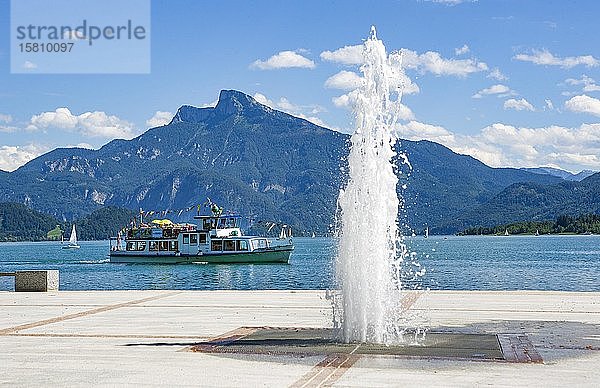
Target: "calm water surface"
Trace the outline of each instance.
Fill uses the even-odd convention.
[[[296,247],[289,264],[233,265],[186,264],[176,265],[112,264],[107,260],[108,241],[81,242],[80,250],[61,250],[60,244],[52,242],[26,243],[0,243],[0,272],[33,269],[60,269],[60,288],[64,290],[139,289],[325,289],[333,286],[333,264],[336,248],[334,239],[325,238],[295,238]],[[600,236],[478,237],[433,236],[428,239],[418,237],[406,239],[410,249],[417,253],[418,260],[426,272],[422,279],[422,285],[431,289],[490,290],[518,289],[600,291]],[[0,290],[12,290],[14,286],[13,278],[0,277]]]

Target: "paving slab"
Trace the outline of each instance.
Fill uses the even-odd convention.
[[[512,292],[434,291],[412,295],[406,302],[409,313],[429,323],[431,331],[442,336],[429,338],[440,349],[457,338],[475,348],[472,338],[486,338],[486,349],[494,350],[492,337],[502,334],[528,339],[544,362],[523,364],[501,360],[464,360],[448,357],[429,357],[425,354],[381,355],[366,351],[344,354],[262,354],[249,352],[219,353],[191,352],[191,348],[203,342],[229,338],[243,327],[332,328],[332,309],[324,291],[62,291],[55,293],[28,293],[0,292],[0,385],[97,386],[282,386],[305,387],[317,386],[364,387],[415,385],[434,386],[469,386],[484,385],[507,386],[597,386],[600,374],[600,293],[517,291]]]

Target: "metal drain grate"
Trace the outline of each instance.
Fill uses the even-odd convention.
[[[428,358],[459,359],[516,362],[542,362],[541,358],[525,334],[477,334],[429,332],[418,344],[410,344],[395,346],[368,344],[348,344],[336,342],[334,329],[316,328],[243,327],[216,338],[193,346],[191,350],[196,352],[241,354],[282,355],[340,355],[373,356],[394,356]]]

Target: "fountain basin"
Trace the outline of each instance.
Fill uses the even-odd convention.
[[[340,333],[337,329],[325,328],[256,327],[242,327],[213,339],[190,347],[191,351],[204,353],[256,355],[329,356],[347,356],[345,363],[352,363],[362,356],[412,357],[434,359],[451,359],[505,362],[541,363],[542,359],[529,340],[526,334],[501,334],[446,332],[431,332],[414,342],[414,333],[407,332],[405,336],[406,344],[388,346],[379,344],[359,343],[345,343],[340,341]]]

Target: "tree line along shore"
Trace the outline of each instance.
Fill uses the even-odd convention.
[[[593,234],[600,234],[600,215],[591,213],[576,216],[564,215],[558,216],[555,220],[547,221],[524,221],[488,227],[479,226],[466,229],[456,234],[461,236],[476,235],[504,235],[507,233],[511,235],[527,235],[564,234],[576,234],[580,235]]]
[[[50,215],[39,212],[19,203],[0,203],[0,241],[30,241],[61,240],[61,236],[68,240],[71,226],[74,222],[77,227],[78,240],[100,240],[115,236],[119,228],[125,227],[136,214],[133,210],[109,206],[100,208],[89,214],[74,221],[59,220]]]

